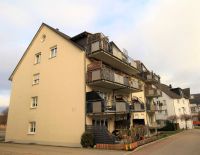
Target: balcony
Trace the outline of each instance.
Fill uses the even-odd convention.
[[[103,62],[95,62],[93,63],[88,65],[87,71],[88,69],[87,76],[87,84],[91,86],[100,87],[110,89],[114,89],[125,93],[129,93],[134,92],[141,91],[142,87],[140,83],[136,80],[123,73],[117,72],[103,64],[101,63]]]
[[[147,113],[148,112],[153,112],[153,114],[156,110],[157,112],[157,107],[153,104],[146,104]]]
[[[146,81],[146,82],[154,84],[156,83],[160,83],[160,76],[159,76],[152,72],[144,72],[143,74],[142,72],[142,76]]]
[[[135,103],[131,105],[130,106],[130,110],[133,112],[144,112],[145,110],[144,104],[139,103]]]
[[[137,68],[137,63],[131,59],[117,47],[113,42],[109,42],[108,39],[101,34],[99,33],[98,33],[89,37],[88,42],[89,42],[88,47],[88,57],[90,58],[94,58],[98,60],[100,60],[112,67],[122,71],[126,73],[127,74],[131,75],[139,73],[138,66]]]
[[[126,102],[113,102],[112,105],[107,106],[107,102],[102,100],[103,101],[88,101],[87,104],[87,112],[88,114],[97,115],[109,115],[116,114],[129,113],[129,104]]]
[[[158,97],[162,96],[162,94],[161,90],[160,90],[156,88],[146,88],[145,94],[146,92],[146,97]]]

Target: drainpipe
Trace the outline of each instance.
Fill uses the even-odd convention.
[[[84,96],[85,100],[85,113],[84,111],[85,117],[85,123],[84,121],[85,127],[85,132],[86,130],[86,115],[87,107],[86,102],[87,104],[86,97],[86,50],[82,51],[84,52],[84,82],[85,92]]]

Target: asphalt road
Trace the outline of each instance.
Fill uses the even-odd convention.
[[[197,130],[189,130],[172,136],[165,139],[148,144],[138,148],[135,151],[131,152],[120,151],[110,150],[87,149],[78,148],[56,147],[52,146],[30,145],[18,144],[4,143],[0,143],[0,155],[69,155],[103,155],[101,154],[110,155],[200,155],[200,129],[195,129]]]
[[[178,134],[168,138],[154,143],[150,143],[150,144],[143,147],[139,148],[135,151],[129,154],[132,155],[200,155],[200,130],[198,129],[192,129],[194,130],[189,130]]]

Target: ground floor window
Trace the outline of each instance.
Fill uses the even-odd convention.
[[[34,121],[30,122],[29,123],[29,129],[28,129],[30,134],[35,134],[36,130],[36,122]]]

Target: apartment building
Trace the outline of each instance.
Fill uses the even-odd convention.
[[[136,124],[141,124],[149,126],[149,130],[156,130],[155,109],[153,102],[153,98],[161,96],[161,93],[155,84],[160,83],[160,77],[146,69],[140,61],[135,61],[129,57],[126,51],[121,51],[117,45],[101,33],[94,33],[84,32],[72,37],[70,37],[63,33],[43,23],[40,27],[18,64],[9,78],[12,82],[12,92],[11,94],[7,129],[6,134],[6,141],[10,141],[24,143],[32,143],[52,145],[73,146],[80,146],[80,137],[85,130],[95,126],[104,130],[108,130],[110,133],[118,129],[128,129]],[[108,140],[109,143],[114,142]]]
[[[180,129],[186,128],[186,127],[190,129],[193,128],[192,122],[191,119],[185,118],[183,117],[189,117],[191,116],[190,103],[189,101],[190,91],[187,87],[187,89],[176,88],[172,88],[172,85],[168,86],[164,84],[157,84],[157,86],[162,92],[162,96],[155,99],[154,100],[155,103],[154,103],[157,107],[156,118],[157,122],[160,126],[164,126],[166,122],[170,117],[174,117],[175,118],[175,122],[178,123]]]

